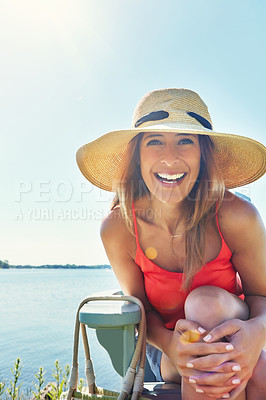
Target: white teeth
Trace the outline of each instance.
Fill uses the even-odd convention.
[[[165,179],[170,181],[174,181],[174,180],[182,178],[184,175],[184,173],[179,174],[175,174],[171,175],[162,173],[157,173],[157,174],[161,179]]]

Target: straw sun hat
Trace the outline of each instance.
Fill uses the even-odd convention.
[[[185,133],[201,135],[209,135],[214,145],[214,156],[227,188],[235,188],[252,182],[263,176],[266,170],[266,149],[264,145],[247,137],[213,131],[211,119],[207,107],[200,97],[195,92],[185,89],[164,89],[153,91],[144,96],[136,106],[133,116],[132,128],[128,129],[112,131],[81,147],[77,153],[77,163],[83,175],[96,186],[108,191],[115,191],[116,183],[120,180],[127,154],[127,149],[129,141],[141,132],[168,132]]]

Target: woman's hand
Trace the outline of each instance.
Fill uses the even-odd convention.
[[[199,385],[195,384],[194,376],[203,380],[208,374],[211,378],[209,383],[208,392],[211,397],[218,398],[221,393],[221,395],[228,394],[236,385],[232,384],[232,378],[236,374],[232,367],[240,367],[234,362],[228,362],[232,358],[230,355],[234,349],[230,343],[226,342],[206,343],[201,340],[207,333],[197,322],[186,320],[179,320],[176,325],[168,345],[167,354],[181,376],[183,377],[184,381],[190,384],[194,387],[194,390],[202,390]],[[226,368],[222,373],[209,372],[220,369],[212,365],[208,368],[200,370],[192,367],[190,360],[194,360],[195,357],[202,357],[202,359],[209,357],[211,355],[220,356],[219,360],[228,361]]]
[[[219,361],[223,359],[222,363],[230,359],[228,354],[232,352],[233,346],[226,342],[221,342],[215,343],[214,339],[210,345],[202,341],[207,332],[196,322],[183,319],[180,319],[176,324],[172,340],[170,345],[172,352],[169,356],[175,365],[176,365],[179,372],[182,376],[191,376],[191,366],[188,364],[191,359],[191,355],[195,355],[195,357],[201,357],[201,360],[205,359],[211,354],[219,354]],[[204,367],[200,369],[204,371],[213,370],[214,365],[210,365],[208,369]],[[228,369],[224,372],[228,372]]]
[[[230,386],[236,388],[230,392],[230,399],[237,398],[238,394],[245,388],[259,359],[264,343],[264,336],[260,332],[260,323],[255,317],[253,319],[246,321],[235,319],[227,321],[211,330],[208,335],[203,338],[208,344],[212,344],[225,337],[234,348],[229,354],[229,359],[222,354],[210,354],[207,356],[188,360],[194,370],[201,371],[212,371],[215,373],[202,375],[202,372],[197,375],[192,374],[190,380],[192,379],[196,388],[202,390],[207,394],[212,394],[213,390],[212,386],[224,384],[233,384]],[[226,380],[228,371],[231,369],[237,372],[228,380]],[[219,372],[218,374],[213,371]]]

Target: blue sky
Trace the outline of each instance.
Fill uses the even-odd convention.
[[[110,130],[130,127],[133,110],[138,100],[150,90],[167,87],[184,87],[197,91],[208,106],[216,130],[249,136],[265,144],[266,66],[265,46],[266,32],[265,16],[266,4],[263,0],[91,0],[0,0],[0,50],[1,54],[0,127],[0,173],[1,183],[0,214],[1,225],[0,242],[0,259],[7,260],[12,264],[99,264],[108,262],[99,237],[99,228],[102,217],[107,213],[112,195],[91,186],[80,174],[75,161],[75,151],[83,144]],[[241,191],[249,195],[266,221],[265,177]]]

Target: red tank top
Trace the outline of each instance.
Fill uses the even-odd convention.
[[[159,313],[168,329],[174,329],[176,323],[178,319],[184,318],[184,303],[189,291],[181,290],[182,278],[182,272],[174,272],[166,270],[158,266],[151,260],[147,258],[140,246],[138,236],[137,225],[134,204],[132,206],[137,249],[136,252],[135,262],[141,269],[143,273],[146,294],[150,303],[154,308]],[[218,256],[213,260],[205,264],[195,276],[190,291],[196,288],[204,285],[208,285],[220,287],[234,294],[242,295],[242,287],[240,279],[231,261],[232,254],[225,242],[219,227],[217,212],[216,217],[218,230],[220,235],[222,244]]]

